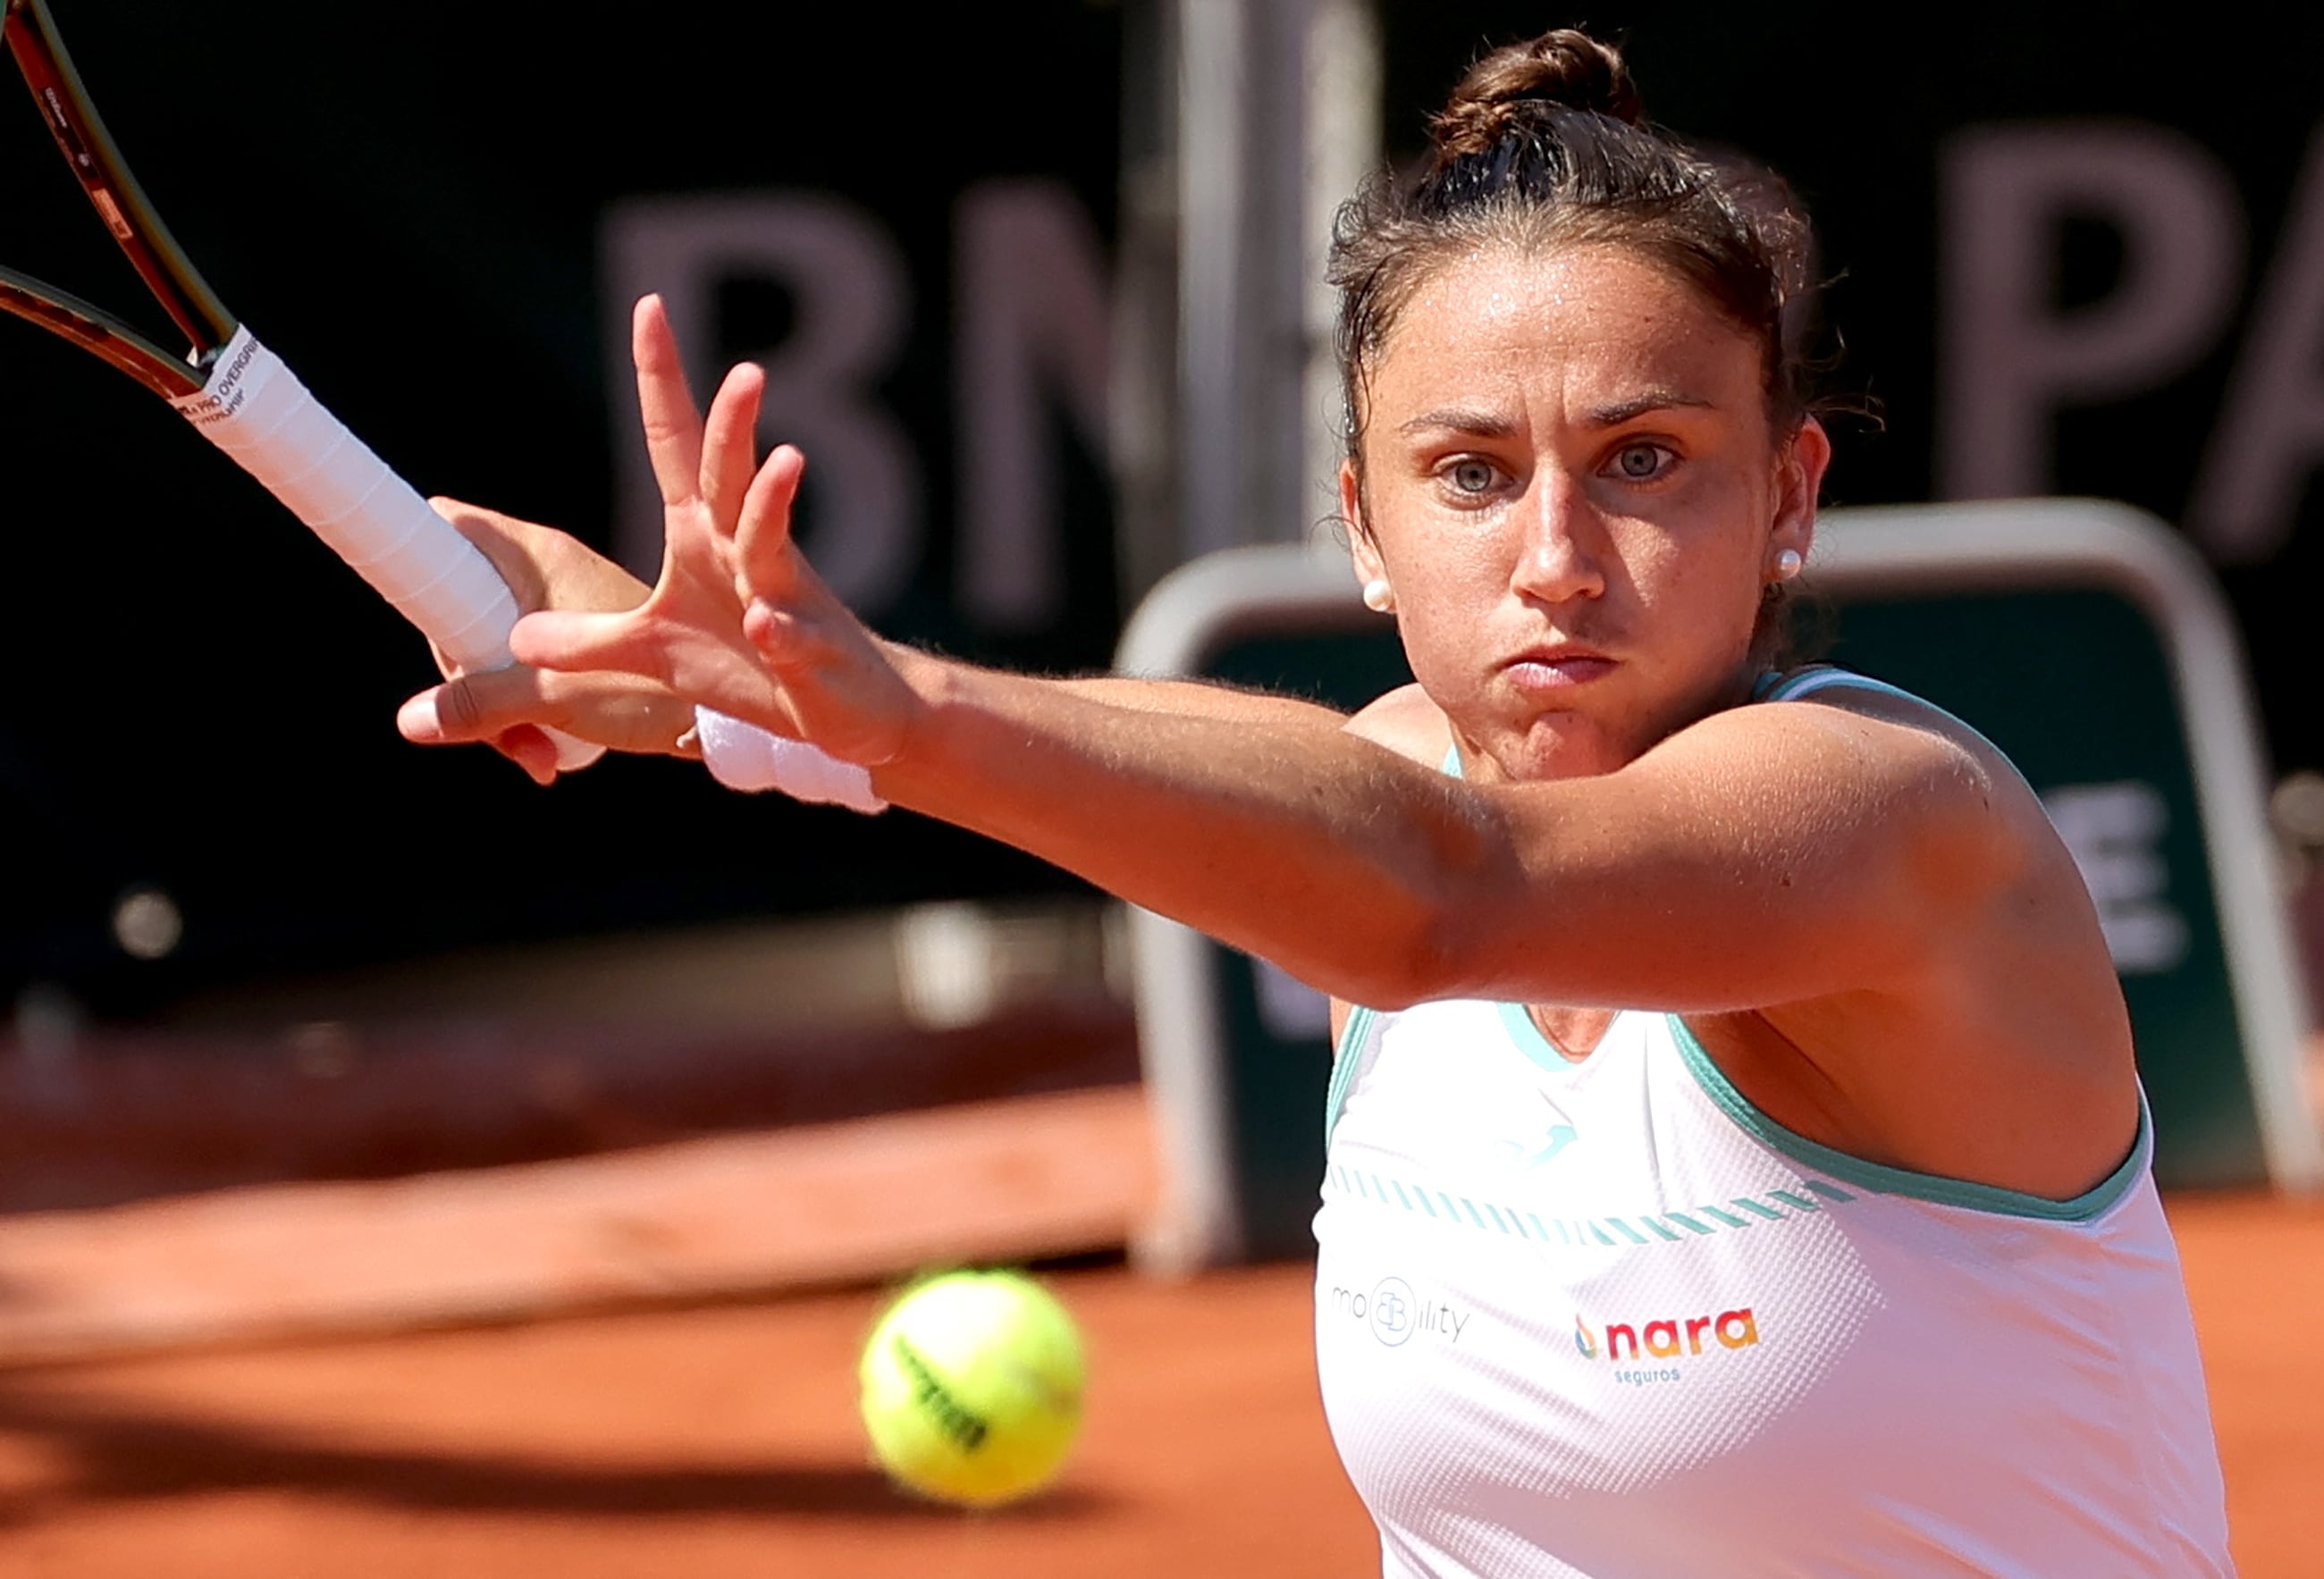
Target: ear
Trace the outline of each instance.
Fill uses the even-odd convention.
[[[1776,496],[1768,546],[1770,555],[1790,548],[1806,559],[1812,545],[1821,486],[1833,451],[1829,436],[1816,418],[1805,418],[1779,456],[1775,476]]]
[[[1347,528],[1350,552],[1359,584],[1386,576],[1386,570],[1363,511],[1360,478],[1353,460],[1343,458],[1339,470],[1338,483],[1342,518]]]

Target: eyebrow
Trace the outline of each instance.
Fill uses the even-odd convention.
[[[1682,409],[1714,409],[1714,401],[1672,389],[1654,388],[1632,398],[1587,410],[1582,417],[1587,426],[1602,428],[1618,427],[1654,411]],[[1517,424],[1507,417],[1478,409],[1446,408],[1429,411],[1400,424],[1397,431],[1408,435],[1430,431],[1450,431],[1492,438],[1508,437],[1517,433]]]
[[[1715,409],[1715,401],[1674,390],[1658,388],[1648,390],[1631,399],[1591,409],[1583,415],[1587,425],[1600,427],[1617,427],[1654,411],[1678,409]]]
[[[1398,431],[1407,435],[1434,430],[1445,430],[1496,438],[1511,436],[1517,432],[1517,424],[1508,418],[1486,411],[1461,409],[1439,409],[1423,414],[1399,425]]]

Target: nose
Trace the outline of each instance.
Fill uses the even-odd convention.
[[[1582,482],[1554,466],[1545,465],[1536,470],[1533,484],[1516,514],[1519,536],[1511,579],[1512,590],[1524,599],[1553,606],[1601,595],[1607,584],[1601,559],[1607,546],[1601,522]]]

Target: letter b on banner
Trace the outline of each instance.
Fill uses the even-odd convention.
[[[902,349],[912,298],[904,261],[887,232],[859,208],[836,197],[804,192],[639,199],[610,210],[601,237],[607,281],[609,381],[620,422],[617,557],[649,579],[660,561],[661,512],[659,491],[645,458],[634,404],[621,394],[631,387],[629,304],[650,289],[662,293],[696,397],[706,400],[724,353],[716,311],[721,286],[731,280],[757,279],[779,287],[793,302],[792,330],[779,344],[733,353],[761,363],[768,376],[760,424],[761,445],[794,442],[812,457],[803,537],[818,571],[844,601],[873,613],[897,596],[918,561],[922,527],[921,481],[916,452],[901,424],[872,395]]]

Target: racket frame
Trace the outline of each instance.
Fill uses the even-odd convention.
[[[189,342],[189,353],[180,359],[112,314],[20,271],[0,266],[0,308],[56,333],[168,399],[180,399],[202,389],[209,363],[239,326],[182,250],[133,176],[90,100],[44,0],[5,0],[0,34],[25,79],[44,123],[94,208],[152,296]]]
[[[426,636],[457,671],[494,670],[512,663],[506,638],[521,610],[493,563],[322,405],[226,310],[134,179],[81,83],[44,0],[5,0],[0,32],[57,144],[103,222],[149,289],[189,342],[189,353],[177,359],[121,319],[30,276],[0,267],[0,308],[51,330],[159,393],[280,500]],[[583,767],[603,754],[603,748],[548,729],[564,770]]]

